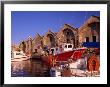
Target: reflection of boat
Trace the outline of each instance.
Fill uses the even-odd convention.
[[[23,51],[14,51],[12,52],[11,61],[13,62],[17,61],[21,61],[28,60],[30,58],[24,54]]]

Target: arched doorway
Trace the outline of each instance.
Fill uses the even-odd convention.
[[[47,35],[48,39],[48,43],[49,47],[55,47],[55,39],[53,35],[51,34],[49,34]]]
[[[26,45],[24,41],[22,43],[22,49],[25,54],[26,51]]]
[[[75,47],[75,38],[74,34],[72,30],[67,28],[68,29],[64,29],[63,31],[64,35],[64,40],[65,38],[66,43],[70,43],[74,45]]]

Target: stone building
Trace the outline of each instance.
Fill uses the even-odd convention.
[[[79,39],[79,43],[86,42],[100,42],[100,18],[96,16],[91,16],[78,30]]]
[[[37,48],[38,53],[40,49],[43,48],[43,37],[41,36],[37,33],[35,37],[32,41],[32,52],[36,52],[35,51]]]
[[[55,47],[57,44],[57,38],[55,33],[50,30],[48,30],[48,32],[44,35],[43,39],[43,43],[44,47],[45,45],[49,47],[50,48]]]
[[[18,46],[14,44],[12,44],[11,47],[11,51],[14,51],[19,50],[19,46]]]
[[[22,41],[19,46],[20,50],[22,50],[24,53],[31,54],[33,49],[32,46],[32,37],[31,39],[30,35],[26,41]]]
[[[65,43],[70,43],[74,45],[74,47],[77,47],[78,43],[78,29],[71,26],[67,24],[65,24],[59,31],[57,34],[57,41],[58,45]]]
[[[44,35],[43,40],[44,45],[46,45],[50,47],[50,48],[53,47],[61,45],[64,43],[70,43],[74,45],[75,48],[78,44],[78,29],[77,28],[73,28],[73,27],[67,24],[66,24],[56,33],[55,33],[50,30]]]
[[[44,48],[46,45],[49,49],[50,48],[62,45],[64,43],[69,43],[73,44],[75,48],[79,47],[81,43],[86,42],[100,42],[100,18],[96,16],[92,16],[86,21],[85,22],[80,28],[78,28],[72,27],[72,26],[68,24],[64,24],[64,25],[61,29],[60,28],[58,32],[53,32],[49,29],[44,35],[45,36],[41,36],[37,33],[35,37],[34,39],[33,37],[33,39],[29,36],[27,40],[21,42],[19,46],[21,50],[22,50],[26,53],[29,53],[30,54],[36,50],[34,49],[39,49],[37,50]]]

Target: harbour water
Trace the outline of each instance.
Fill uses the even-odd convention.
[[[11,76],[14,77],[50,77],[49,73],[48,66],[45,65],[42,61],[34,59],[29,60],[24,61],[12,62],[11,65]]]

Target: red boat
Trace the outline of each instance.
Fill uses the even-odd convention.
[[[55,55],[56,61],[66,61],[70,58],[74,60],[76,60],[80,58],[81,58],[83,51],[85,51],[85,49],[77,49],[79,50],[75,50],[67,52],[66,52],[59,54]]]
[[[42,58],[42,59],[46,64],[51,65],[52,65],[53,62],[60,61],[68,61],[69,57],[70,58],[74,60],[78,60],[77,59],[81,58],[82,54],[86,49],[76,49],[76,50],[65,52],[55,55],[51,55],[43,57]]]

